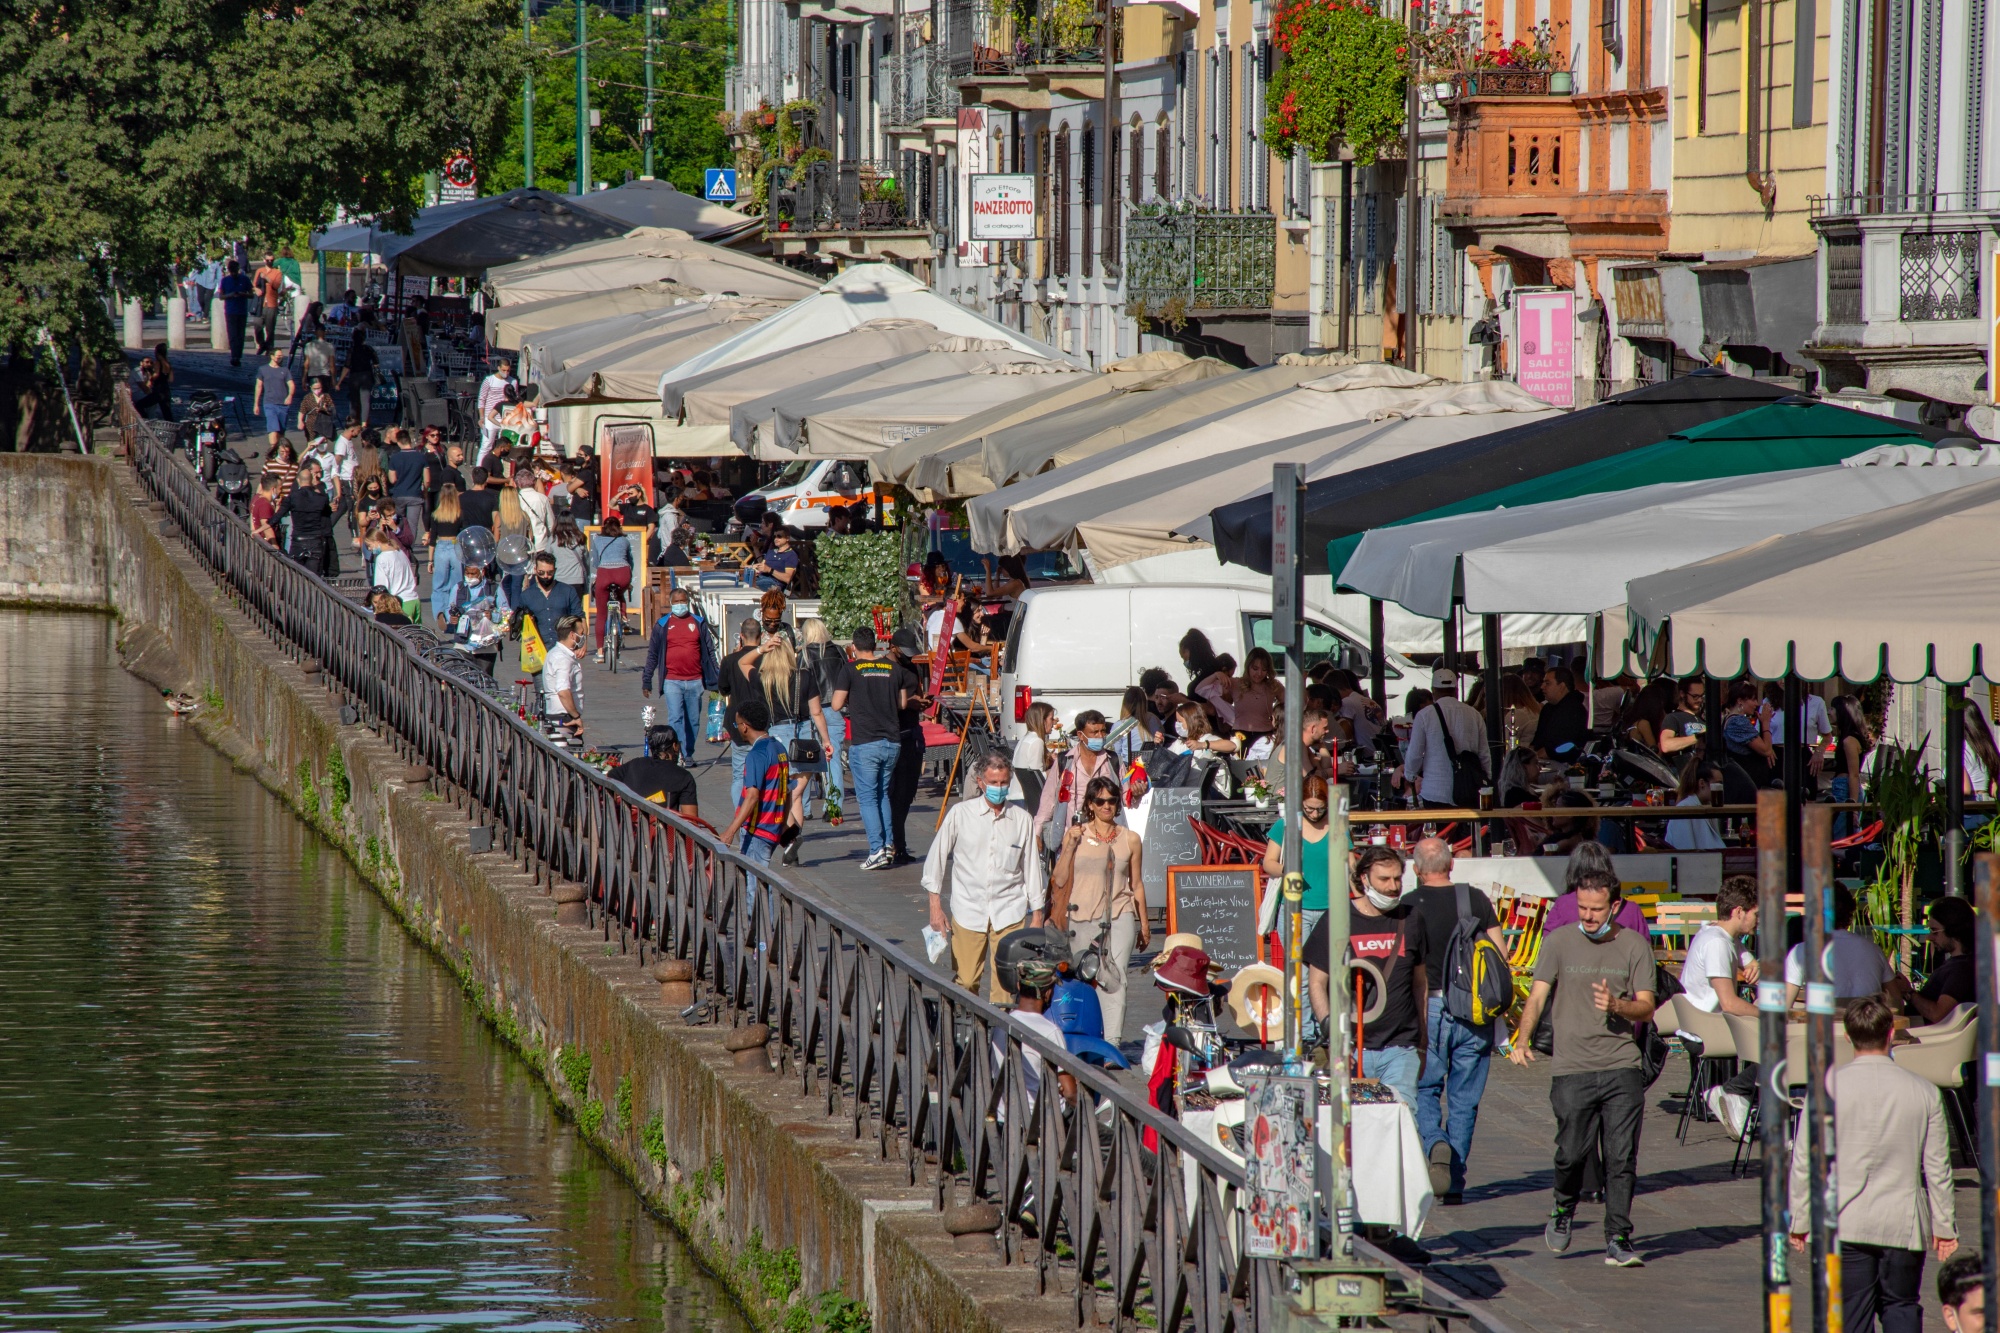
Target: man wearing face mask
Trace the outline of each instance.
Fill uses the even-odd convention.
[[[1003,753],[993,752],[980,765],[980,793],[949,808],[925,859],[922,882],[929,897],[929,924],[934,931],[949,932],[957,982],[969,991],[977,992],[982,974],[989,975],[987,997],[997,1005],[1009,999],[992,964],[1000,942],[1020,929],[1041,926],[1047,895],[1043,860],[1034,844],[1034,825],[1025,811],[1009,802],[1012,763]],[[951,897],[949,920],[941,898],[948,879]]]
[[[505,625],[511,612],[503,590],[497,580],[488,579],[483,566],[473,563],[465,565],[461,579],[447,607],[438,610],[439,629],[462,638],[469,655],[484,665],[490,676],[496,676],[500,627]]]
[[[695,608],[687,589],[675,588],[670,595],[668,613],[659,618],[650,635],[647,654],[642,671],[642,695],[650,698],[656,678],[665,708],[665,723],[677,733],[683,755],[694,756],[705,690],[715,687],[720,678],[719,664],[706,621]]]
[[[1644,1264],[1631,1245],[1631,1206],[1636,1184],[1636,1161],[1646,1085],[1632,1025],[1651,1020],[1655,1009],[1655,962],[1644,934],[1624,929],[1614,918],[1612,876],[1604,870],[1585,871],[1575,888],[1577,928],[1546,930],[1535,967],[1534,981],[1508,1058],[1524,1066],[1535,1058],[1530,1039],[1545,1008],[1551,1010],[1555,1050],[1549,1096],[1557,1123],[1553,1212],[1544,1234],[1549,1249],[1560,1254],[1568,1249],[1586,1161],[1594,1144],[1601,1149],[1605,1181],[1606,1265],[1627,1268]]]
[[[1076,715],[1074,737],[1069,753],[1064,756],[1056,773],[1043,786],[1041,803],[1033,819],[1038,836],[1052,854],[1059,851],[1063,833],[1082,814],[1081,799],[1090,782],[1099,777],[1109,778],[1123,790],[1125,773],[1116,753],[1108,747],[1109,724],[1101,712],[1090,708]]]
[[[1354,874],[1363,891],[1350,899],[1350,960],[1357,973],[1364,977],[1361,1019],[1363,1076],[1379,1079],[1414,1111],[1426,1052],[1427,948],[1422,914],[1402,898],[1404,866],[1400,853],[1388,846],[1374,845],[1362,849]],[[1331,1010],[1330,942],[1327,921],[1323,916],[1307,939],[1302,953],[1309,966],[1309,994],[1315,1015],[1324,1023]]]
[[[545,551],[535,555],[532,566],[533,574],[522,586],[515,608],[517,615],[515,626],[518,633],[520,617],[531,618],[545,646],[554,646],[556,626],[563,618],[573,616],[581,621],[583,613],[580,597],[573,586],[555,580],[555,557]]]

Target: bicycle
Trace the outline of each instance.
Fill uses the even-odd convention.
[[[605,621],[605,660],[609,673],[618,673],[626,624],[625,617],[625,589],[617,584],[606,589],[607,603]]]

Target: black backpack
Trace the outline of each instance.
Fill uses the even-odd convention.
[[[1457,917],[1443,953],[1444,1010],[1463,1023],[1481,1028],[1512,1008],[1514,997],[1512,974],[1505,957],[1485,934],[1472,910],[1469,887],[1454,883]]]
[[[1440,704],[1434,701],[1430,706],[1438,718],[1442,740],[1451,764],[1453,777],[1453,804],[1460,809],[1477,809],[1483,780],[1480,757],[1476,750],[1458,750]]]

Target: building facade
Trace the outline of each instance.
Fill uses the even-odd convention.
[[[1927,419],[1944,425],[1992,402],[1988,357],[1994,253],[2000,236],[2000,16],[1983,0],[1818,0],[1830,12],[1830,147],[1822,195],[1812,202],[1811,223],[1818,240],[1817,326],[1805,354],[1821,367],[1826,389],[1857,388],[1918,404]],[[1985,409],[1969,419],[1991,434],[1992,413]]]

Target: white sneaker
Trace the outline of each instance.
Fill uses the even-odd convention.
[[[859,869],[870,871],[884,868],[889,865],[893,857],[893,849],[885,848],[865,858],[859,865]]]
[[[1750,1108],[1749,1099],[1742,1095],[1729,1092],[1719,1086],[1709,1090],[1705,1097],[1706,1104],[1732,1140],[1741,1140],[1747,1125]]]

